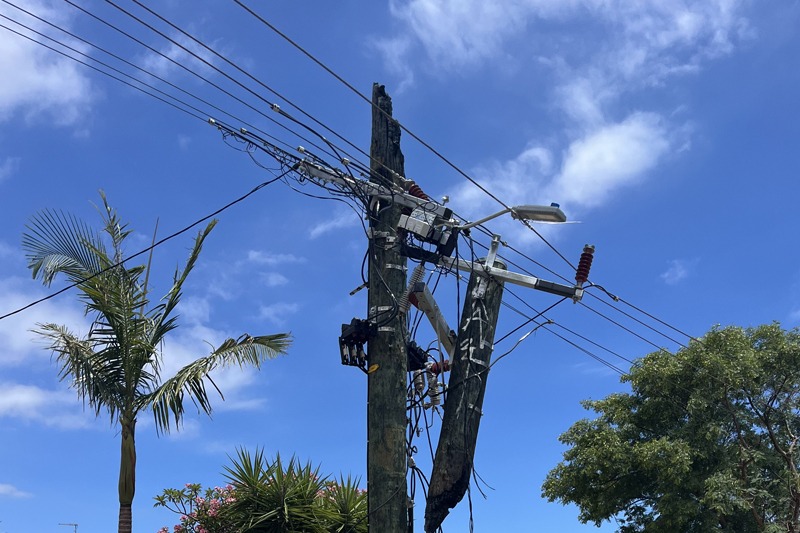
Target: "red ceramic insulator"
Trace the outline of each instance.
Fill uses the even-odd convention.
[[[578,284],[582,284],[588,281],[589,274],[593,258],[594,250],[594,246],[586,245],[581,256],[576,272],[575,279]]]
[[[449,360],[444,360],[441,365],[438,361],[431,364],[429,369],[432,373],[437,375],[444,371],[450,371],[450,364]]]
[[[415,183],[413,183],[409,186],[408,193],[413,196],[425,200],[430,200],[430,197]]]

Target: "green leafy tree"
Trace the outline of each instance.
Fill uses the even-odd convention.
[[[789,533],[800,532],[800,390],[800,333],[773,324],[747,329],[733,327],[712,329],[706,336],[674,354],[662,350],[648,355],[638,362],[622,380],[630,384],[632,392],[613,394],[602,400],[584,402],[584,406],[598,414],[597,418],[578,421],[559,439],[569,447],[562,462],[549,473],[543,485],[543,495],[551,501],[577,504],[582,522],[618,521],[620,532],[704,532],[711,531]]]
[[[163,343],[167,334],[177,327],[175,310],[180,301],[184,282],[196,263],[204,241],[215,225],[215,220],[199,233],[183,269],[176,270],[171,288],[157,304],[151,305],[148,292],[149,266],[126,266],[119,263],[124,259],[123,246],[130,232],[102,195],[103,232],[96,232],[75,217],[52,211],[44,211],[33,217],[23,236],[23,244],[32,274],[48,287],[59,273],[77,285],[80,298],[91,321],[88,333],[82,336],[70,331],[64,326],[52,323],[38,325],[37,333],[46,339],[60,367],[59,378],[67,380],[98,417],[103,409],[120,428],[121,456],[118,493],[120,504],[118,531],[130,533],[132,528],[131,505],[134,498],[136,461],[135,428],[138,415],[145,410],[153,412],[157,432],[166,432],[181,425],[187,396],[203,412],[210,414],[212,410],[206,385],[210,383],[219,392],[208,374],[216,368],[230,365],[259,367],[266,360],[285,352],[291,340],[287,334],[260,336],[243,335],[237,339],[228,339],[208,354],[183,367],[173,376],[162,380]]]
[[[309,463],[301,464],[294,457],[286,464],[279,455],[272,463],[266,460],[261,449],[252,454],[241,448],[231,465],[224,468],[230,484],[223,488],[208,489],[203,497],[200,485],[187,484],[183,489],[167,489],[156,498],[155,506],[166,508],[181,516],[180,523],[172,528],[174,532],[182,533],[367,533],[367,492],[358,488],[358,480],[341,477],[336,481],[320,477],[319,470]],[[166,533],[171,530],[165,526],[158,533]]]

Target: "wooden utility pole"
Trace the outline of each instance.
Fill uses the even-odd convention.
[[[375,336],[368,341],[368,360],[371,371],[368,376],[367,451],[368,523],[370,533],[407,533],[406,448],[406,408],[407,358],[401,313],[398,308],[398,298],[405,292],[406,278],[406,258],[401,255],[396,232],[401,209],[394,203],[370,206],[369,276],[368,317],[378,327]],[[370,180],[385,185],[397,182],[397,175],[404,175],[404,161],[400,146],[400,126],[392,117],[392,103],[383,85],[373,84],[373,96]]]
[[[448,386],[441,431],[431,475],[425,514],[425,532],[430,533],[437,531],[450,510],[462,499],[468,487],[473,468],[473,463],[496,326],[502,299],[503,285],[499,280],[473,272],[470,277],[454,356],[451,363],[451,373]],[[487,260],[496,268],[506,268],[501,264],[493,261],[493,257]]]

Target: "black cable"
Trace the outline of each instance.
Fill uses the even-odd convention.
[[[210,214],[167,236],[138,252],[122,260],[99,271],[91,276],[68,285],[57,291],[15,310],[0,316],[0,320],[6,319],[40,303],[51,299],[106,272],[122,265],[128,261],[146,253],[166,242],[184,233],[199,224],[211,218],[233,206],[241,202],[261,189],[282,178],[287,173],[285,173],[258,185],[245,194],[234,200]]]
[[[51,22],[7,0],[0,0],[3,2],[37,20],[125,64],[177,90],[217,111],[253,128],[256,128],[243,120],[231,114],[191,92],[184,89],[162,77],[135,64],[118,55]],[[179,101],[174,97],[136,78],[127,74],[67,45],[3,15],[0,15],[31,31],[63,46],[87,58],[97,62],[156,91]],[[192,107],[197,112],[208,115],[196,108]],[[187,102],[180,102],[188,106]]]
[[[253,16],[296,48],[352,91],[388,118],[395,121],[400,128],[421,144],[435,155],[491,198],[505,208],[510,207],[471,177],[434,148],[398,121],[381,109],[363,94],[356,89],[301,46],[284,34],[262,17],[248,7],[239,0],[233,0],[240,6]]]
[[[0,27],[23,38],[59,54],[67,58],[98,72],[107,76],[145,94],[154,98],[199,120],[205,121],[205,118],[179,106],[174,103],[148,92],[142,88],[103,70],[93,65],[71,56],[64,52],[39,41],[31,37],[0,23]],[[145,85],[143,82],[139,82]]]
[[[600,302],[622,314],[628,318],[634,321],[656,333],[670,341],[686,349],[687,345],[660,331],[639,319],[605,301],[592,293],[584,292],[584,294],[588,294]],[[664,325],[685,335],[691,340],[697,340],[692,337],[685,334],[652,316],[647,313],[640,311],[651,318],[660,322]],[[609,295],[602,287],[593,284],[586,287],[586,289],[598,287]]]
[[[310,114],[283,95],[235,63],[206,44],[142,3],[138,0],[131,0],[136,4],[172,28],[193,41],[271,93],[285,102],[318,125],[328,131],[366,157],[371,159],[368,153]],[[307,129],[319,137],[335,150],[334,145],[312,128],[294,118],[274,104],[265,101],[274,110],[286,118]],[[151,27],[142,22],[149,28],[168,39],[176,45],[181,46],[180,44],[170,39]],[[132,16],[114,4],[109,0],[105,0],[130,16]],[[182,47],[187,52],[194,55],[191,51]],[[248,89],[239,83],[242,88]],[[217,68],[210,65],[221,73]]]
[[[621,369],[608,361],[571,341],[549,328],[548,328],[546,324],[543,326],[545,330],[571,345],[615,372],[622,376],[627,375],[627,371]]]
[[[692,336],[662,320],[643,310],[631,303],[622,298],[618,298],[619,301],[623,303],[654,320],[671,329],[682,335],[686,336],[689,340],[699,341],[699,339]]]
[[[554,303],[543,311],[539,312],[533,317],[528,318],[527,320],[506,334],[498,340],[494,342],[495,345],[500,343],[514,333],[528,324],[535,321],[538,318],[551,310],[569,298],[565,297],[560,300]]]
[[[375,109],[385,114],[388,118],[395,120],[376,105],[365,95],[359,91],[325,64],[293,40],[247,6],[240,0],[233,0],[240,6],[275,33],[281,37],[327,72]],[[510,207],[502,201],[430,145],[397,120],[399,127],[448,165],[495,201],[505,208]],[[529,221],[522,219],[522,223],[533,232],[555,253],[575,271],[575,266],[540,233],[533,227]],[[692,339],[693,337],[640,309],[627,302],[622,301],[631,307],[670,328]],[[682,346],[684,344],[676,343]]]

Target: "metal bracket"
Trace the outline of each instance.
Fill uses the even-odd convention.
[[[472,262],[446,257],[442,257],[437,264],[440,268],[449,269],[455,269],[466,272],[475,273],[485,277],[490,277],[500,282],[510,283],[570,298],[578,302],[583,297],[583,289],[573,286],[565,285],[547,281],[531,276],[512,272],[492,266],[487,266],[478,262]]]

